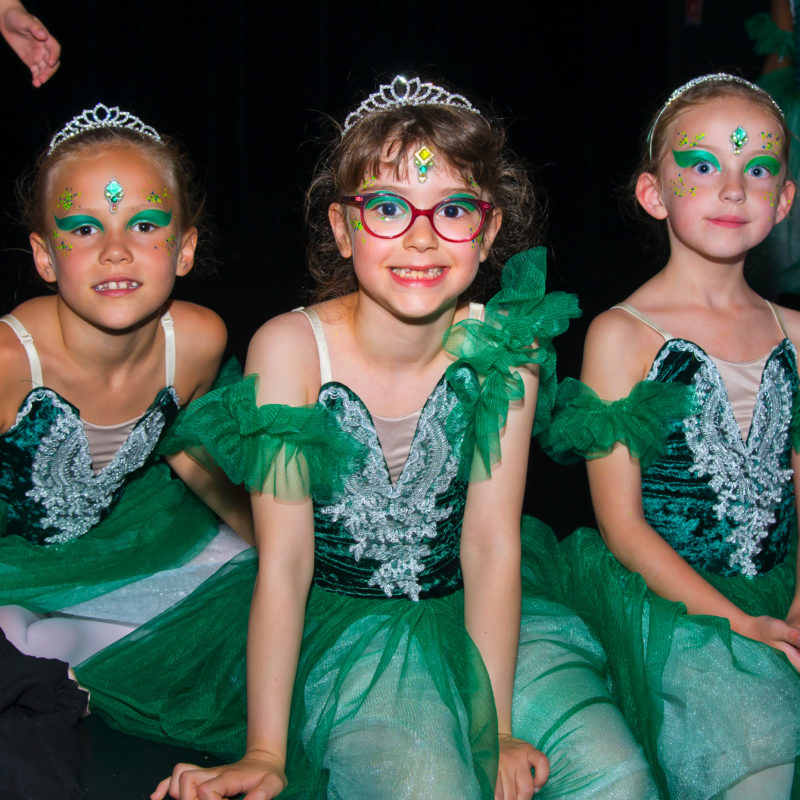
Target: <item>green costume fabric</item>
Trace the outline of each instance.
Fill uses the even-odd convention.
[[[562,568],[556,581],[545,572],[538,579],[585,620],[608,656],[613,694],[638,740],[643,744],[663,798],[710,799],[744,777],[774,765],[791,763],[800,751],[800,677],[780,652],[732,632],[726,618],[689,615],[682,604],[671,602],[651,592],[640,575],[626,570],[605,546],[597,532],[584,527],[559,544]],[[749,614],[785,617],[794,594],[796,523],[790,454],[791,428],[798,387],[795,347],[786,339],[773,349],[764,367],[748,437],[743,440],[718,369],[709,356],[693,342],[670,338],[658,353],[647,379],[660,388],[651,392],[654,420],[661,420],[664,429],[652,438],[661,454],[642,467],[642,503],[646,520],[679,554],[724,595]],[[560,435],[559,441],[581,442],[588,456],[598,456],[609,449],[609,426],[637,453],[648,453],[647,442],[628,435],[631,420],[616,419],[593,441],[573,407],[554,423],[555,428],[575,427],[575,436]],[[693,398],[689,412],[678,418],[663,415],[664,388],[671,383],[682,387],[675,397]],[[628,405],[589,400],[595,413],[629,415]],[[573,392],[578,409],[585,406],[589,392]],[[635,416],[647,417],[646,405]],[[641,383],[631,392],[641,397]]]
[[[553,355],[548,337],[578,312],[573,297],[543,297],[543,252],[525,253],[507,267],[502,291],[487,305],[485,321],[451,328],[444,340],[454,359],[422,408],[408,458],[396,483],[392,484],[369,410],[350,388],[334,380],[323,385],[313,408],[255,407],[252,382],[208,400],[185,423],[205,428],[204,446],[231,472],[268,490],[285,489],[290,498],[304,485],[314,499],[315,563],[292,701],[287,769],[290,784],[281,797],[413,800],[422,797],[493,798],[497,760],[496,712],[485,666],[466,631],[459,551],[461,526],[473,460],[484,475],[499,455],[499,434],[511,402],[522,397],[523,385],[514,368],[525,363],[539,363],[544,386],[552,386]],[[242,754],[245,734],[245,646],[248,605],[258,565],[246,554],[223,568],[191,597],[84,664],[77,674],[92,691],[93,707],[123,729],[152,738],[182,742],[232,759]],[[526,589],[513,724],[515,734],[553,748],[554,774],[543,797],[655,797],[626,790],[647,770],[639,749],[630,737],[608,759],[584,715],[616,713],[605,690],[603,657],[587,628],[567,612]],[[301,414],[314,423],[301,443],[294,424]],[[98,675],[124,675],[124,692]],[[566,685],[585,688],[573,697]],[[545,398],[540,420],[550,411]]]

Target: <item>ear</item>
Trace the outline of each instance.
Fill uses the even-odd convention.
[[[491,247],[502,224],[502,209],[494,209],[490,212],[490,216],[487,221],[481,234],[480,243],[480,262],[485,261],[488,256]]]
[[[198,233],[196,227],[189,227],[181,236],[176,265],[176,276],[182,277],[190,272],[194,264],[194,259],[197,243]]]
[[[335,240],[340,253],[343,258],[350,258],[353,252],[352,243],[348,229],[347,208],[341,204],[337,203],[332,203],[329,207],[328,216]]]
[[[56,281],[57,277],[53,253],[47,242],[37,233],[31,233],[29,239],[32,250],[34,262],[37,272],[44,281],[52,283]]]
[[[667,210],[664,204],[658,178],[651,173],[646,172],[639,175],[636,184],[635,195],[638,202],[641,206],[648,214],[656,219],[662,220],[667,218],[668,214]]]
[[[776,213],[775,222],[776,224],[786,218],[791,208],[796,189],[796,184],[792,181],[786,180],[780,192]]]

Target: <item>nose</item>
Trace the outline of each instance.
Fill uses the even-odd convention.
[[[414,221],[404,235],[404,244],[409,247],[422,250],[435,249],[439,247],[439,238],[435,231],[429,218],[425,214],[420,214]]]
[[[101,261],[111,263],[124,263],[132,260],[132,255],[125,238],[125,232],[112,230],[105,231],[102,250],[100,255]]]
[[[729,202],[739,203],[744,201],[745,197],[745,193],[743,181],[743,175],[737,171],[731,171],[726,177],[720,191],[721,198]]]

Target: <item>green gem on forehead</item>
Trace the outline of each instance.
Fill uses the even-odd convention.
[[[105,196],[111,203],[116,204],[123,198],[124,194],[123,188],[116,179],[112,179],[105,187],[104,192]]]
[[[733,146],[733,153],[738,155],[741,151],[741,148],[746,144],[749,138],[746,131],[739,125],[730,135],[730,140]]]

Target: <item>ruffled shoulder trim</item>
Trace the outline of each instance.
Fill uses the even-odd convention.
[[[561,463],[569,463],[582,458],[591,459],[607,455],[617,442],[624,444],[645,469],[664,452],[667,438],[675,422],[686,417],[691,411],[693,394],[692,389],[684,384],[643,381],[636,384],[627,397],[611,402],[603,400],[589,387],[575,379],[566,379],[559,385],[553,421],[549,429],[539,435],[539,442],[550,457]]]
[[[360,468],[366,455],[364,446],[341,430],[332,414],[320,405],[297,407],[276,404],[260,406],[256,405],[257,375],[249,375],[239,382],[210,392],[192,403],[181,423],[181,433],[186,439],[202,446],[210,458],[222,468],[234,483],[243,484],[249,489],[272,494],[279,499],[294,500],[310,496],[324,500],[341,491],[344,478]]]
[[[793,56],[796,48],[793,31],[784,31],[778,26],[767,12],[760,12],[745,20],[745,26],[748,34],[753,43],[755,52],[760,55],[775,53],[781,58]]]
[[[500,456],[500,432],[506,422],[510,402],[524,398],[524,385],[517,369],[524,364],[539,365],[539,387],[534,427],[535,434],[549,424],[556,392],[555,353],[551,339],[567,330],[569,319],[581,316],[576,296],[562,292],[545,294],[546,250],[540,247],[516,255],[507,262],[502,273],[501,290],[486,305],[484,320],[466,319],[446,330],[443,341],[445,349],[458,359],[447,369],[449,373],[465,363],[473,367],[481,379],[478,397],[460,398],[467,405],[474,405],[472,439],[477,456],[473,461],[471,479],[487,478]],[[452,382],[457,393],[459,386]]]

